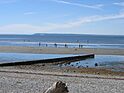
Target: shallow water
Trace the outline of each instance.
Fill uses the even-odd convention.
[[[70,54],[71,55],[67,54],[36,54],[22,53],[0,53],[0,63],[14,62],[27,61],[34,60],[47,59],[56,58],[63,57],[74,56]]]
[[[92,58],[80,61],[74,62],[69,63],[71,64],[61,64],[58,66],[71,66],[80,68],[83,67],[98,67],[111,68],[117,71],[124,71],[124,56],[118,55],[95,55],[95,58]],[[8,63],[15,62],[27,61],[34,60],[49,59],[55,58],[66,57],[72,56],[76,56],[78,55],[68,54],[37,54],[21,53],[0,53],[0,63],[6,63],[10,62]]]
[[[124,71],[124,56],[116,55],[95,55],[95,58],[88,59],[76,62],[72,62],[69,64],[64,64],[61,66],[71,66],[80,68],[83,67],[94,67],[92,68],[97,67],[103,67],[108,68],[106,67],[111,68],[109,67],[113,68],[117,68],[118,66],[118,70],[123,68]]]
[[[124,44],[99,44],[87,43],[89,44],[86,43],[56,43],[57,45],[57,47],[65,47],[65,44],[68,46],[66,47],[73,48],[111,48],[120,49],[124,49]],[[55,47],[55,43],[56,42],[34,42],[20,41],[0,41],[0,46],[26,46],[41,47]],[[79,46],[80,44],[81,46],[82,47]]]

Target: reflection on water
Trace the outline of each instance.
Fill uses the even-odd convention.
[[[124,56],[114,55],[96,55],[95,58],[91,59],[88,59],[76,62],[68,63],[69,64],[64,64],[61,66],[71,66],[80,68],[83,67],[107,67],[116,68],[118,65],[119,68],[123,68],[124,71]]]
[[[74,56],[70,54],[71,55],[67,54],[35,54],[21,53],[0,53],[0,63],[14,62],[24,61],[35,60],[46,59],[57,58],[61,57],[65,57]]]

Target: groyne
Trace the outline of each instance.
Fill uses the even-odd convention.
[[[28,61],[16,62],[4,63],[0,63],[0,66],[9,66],[22,65],[29,65],[43,63],[51,63],[58,64],[59,63],[60,64],[65,63],[78,61],[87,59],[92,58],[96,57],[95,56],[94,54],[81,54],[83,55],[79,55],[67,57],[56,58],[48,59],[34,60]]]

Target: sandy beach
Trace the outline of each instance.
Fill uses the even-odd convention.
[[[58,48],[44,47],[27,47],[13,46],[0,46],[0,52],[4,52],[17,53],[35,53],[50,54],[83,54],[92,53],[100,55],[124,55],[124,49],[109,49],[95,48]]]
[[[0,67],[0,93],[41,93],[50,86],[56,81],[60,80],[66,82],[68,85],[70,93],[123,93],[124,89],[123,84],[124,86],[124,72],[114,72],[108,69],[104,69],[98,68],[97,69],[93,68],[81,68],[61,67],[55,66],[51,64],[44,64],[46,65],[40,64],[37,64],[33,65],[14,66],[4,67]],[[71,54],[90,53],[106,55],[124,55],[124,50],[120,49],[95,49],[81,48],[83,49],[75,48],[62,48],[34,47],[19,47],[13,46],[15,47],[9,46],[0,46],[0,52],[19,53],[30,53],[55,54]]]

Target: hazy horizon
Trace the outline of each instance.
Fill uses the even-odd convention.
[[[124,36],[124,35],[119,35],[121,34],[117,35],[113,35],[103,34],[82,34],[76,33],[78,34],[69,33],[63,34],[65,33],[38,33],[26,34],[18,34],[14,33],[16,34],[0,34],[1,35],[87,35],[91,36],[89,35],[93,36],[91,35],[95,36],[99,35],[97,36]]]

